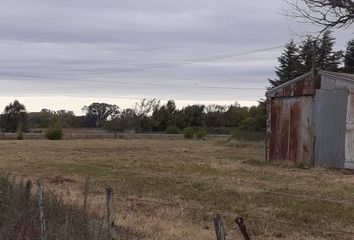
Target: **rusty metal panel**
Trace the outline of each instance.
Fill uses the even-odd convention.
[[[268,132],[269,134],[268,138],[269,146],[268,160],[278,160],[279,152],[279,148],[276,146],[279,146],[280,142],[280,130],[279,132],[280,127],[281,117],[282,101],[280,101],[276,99],[275,99],[271,101],[270,106],[270,114],[269,116],[270,120],[269,119],[270,124],[268,126],[269,131]]]
[[[348,90],[344,89],[339,89],[325,90],[321,89],[316,91],[315,100],[315,130],[316,134],[315,141],[315,163],[316,165],[340,168],[344,168],[345,158],[345,146],[346,124],[348,94]]]
[[[346,122],[346,128],[345,147],[345,166],[343,167],[347,168],[354,169],[354,90],[351,90],[349,95],[348,98],[347,117]]]
[[[303,163],[308,165],[312,165],[313,153],[313,120],[312,116],[313,98],[310,96],[301,96],[303,97],[281,98],[274,98],[269,105],[270,111],[268,122],[268,136],[267,140],[268,154],[267,160],[274,161],[290,161],[299,164]]]
[[[319,88],[320,88],[321,82],[319,75],[318,77],[314,79],[311,75],[304,77],[300,80],[294,82],[290,84],[280,88],[271,93],[270,94],[271,97],[292,97],[307,96],[311,96],[315,94],[315,90]]]

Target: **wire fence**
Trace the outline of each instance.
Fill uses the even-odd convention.
[[[44,240],[59,239],[78,239],[93,239],[101,240],[111,239],[138,239],[139,234],[129,231],[122,231],[122,227],[117,226],[114,204],[127,204],[127,199],[119,196],[113,196],[113,188],[106,188],[104,205],[94,211],[90,210],[89,204],[90,187],[87,178],[85,182],[80,200],[70,204],[66,203],[63,198],[57,195],[49,189],[44,190],[42,182],[38,181],[35,187],[38,191],[33,191],[31,182],[27,181],[25,185],[23,183],[15,185],[10,181],[8,177],[0,177],[0,239],[12,240],[29,239],[39,239]],[[163,201],[143,199],[135,199],[135,201],[141,203],[161,206],[181,208],[192,211],[199,211],[212,216],[212,220],[214,224],[216,240],[225,240],[227,235],[224,233],[232,231],[230,230],[226,231],[223,222],[223,218],[234,219],[234,224],[237,228],[240,235],[246,240],[252,239],[252,235],[254,224],[275,224],[278,226],[286,226],[295,230],[302,229],[307,229],[314,232],[343,235],[351,236],[348,239],[354,238],[354,229],[343,229],[336,227],[313,226],[296,222],[282,220],[271,216],[267,216],[263,213],[259,213],[246,211],[226,211],[222,209],[215,209],[209,211],[202,207],[194,206],[182,206],[179,204]],[[263,193],[288,198],[298,198],[307,201],[319,201],[342,206],[353,206],[354,202],[349,200],[341,201],[333,199],[279,192],[264,191]],[[122,236],[122,232],[128,232],[135,236]]]
[[[137,133],[129,133],[107,132],[103,131],[101,132],[73,133],[67,132],[69,133],[64,133],[63,139],[66,140],[90,139],[142,139],[163,140],[180,140],[184,139],[183,134],[177,134],[155,133],[147,133],[143,134]],[[40,140],[47,139],[45,132],[44,130],[42,133],[24,133],[24,139],[29,140]],[[16,140],[16,133],[0,133],[0,140]],[[220,139],[224,140],[230,137],[229,135],[217,134],[209,134],[206,139]]]
[[[26,185],[13,183],[8,177],[0,177],[0,239],[9,240],[32,240],[36,239],[45,240],[110,240],[118,238],[112,236],[118,229],[114,222],[112,205],[106,207],[107,211],[90,211],[87,207],[83,207],[81,201],[74,204],[67,204],[63,199],[58,197],[49,191],[45,191],[41,181],[38,181],[35,187],[37,191],[33,191],[31,182],[27,181]],[[110,214],[111,222],[107,222],[106,215]],[[120,239],[128,239],[134,236],[125,236]],[[82,197],[87,200],[87,196]],[[129,231],[121,231],[125,233]]]

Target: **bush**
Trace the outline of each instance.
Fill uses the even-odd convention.
[[[183,131],[184,135],[184,138],[189,139],[193,139],[194,135],[194,131],[192,127],[186,127],[186,129],[185,127]]]
[[[51,124],[48,129],[46,133],[46,135],[47,139],[54,140],[61,140],[63,137],[63,129],[61,124],[57,122]]]
[[[207,135],[208,134],[206,130],[204,129],[199,129],[196,133],[196,137],[199,139],[205,138]]]
[[[24,138],[24,136],[22,128],[22,124],[20,124],[17,128],[16,132],[16,136],[17,140],[23,140]]]
[[[165,131],[166,134],[180,134],[181,132],[181,130],[176,126],[168,126]]]

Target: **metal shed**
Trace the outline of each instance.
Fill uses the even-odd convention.
[[[266,93],[267,101],[267,126],[266,149],[266,161],[285,161],[292,162],[298,165],[314,166],[314,165],[338,168],[349,168],[354,169],[354,74],[337,73],[324,71],[316,71],[316,73],[310,72],[270,90]]]

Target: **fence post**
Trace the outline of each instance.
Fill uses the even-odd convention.
[[[86,177],[85,180],[84,187],[83,196],[84,194],[83,205],[83,210],[86,216],[87,212],[88,199],[89,193],[89,177]]]
[[[242,233],[245,240],[250,240],[250,238],[247,232],[246,225],[245,226],[244,221],[242,217],[237,217],[235,220],[235,221],[239,228],[241,232]]]
[[[41,234],[40,239],[42,240],[46,240],[46,225],[44,211],[44,206],[43,191],[43,187],[41,181],[38,180],[37,183],[38,188],[37,189],[39,209],[39,220],[41,228]]]
[[[85,179],[83,195],[84,195],[83,203],[84,221],[84,231],[85,239],[88,239],[89,237],[89,232],[88,215],[88,205],[89,187],[89,177],[86,177]]]
[[[116,240],[117,238],[116,226],[114,221],[115,219],[115,217],[113,209],[113,190],[110,186],[109,188],[106,188],[106,192],[107,208],[107,221],[110,238],[112,240]]]
[[[32,183],[29,179],[26,183],[26,187],[25,188],[26,190],[25,195],[26,205],[29,211],[31,197],[31,193]]]
[[[223,223],[222,218],[220,214],[218,214],[213,217],[213,218],[215,230],[216,236],[216,240],[225,240],[224,226]]]

